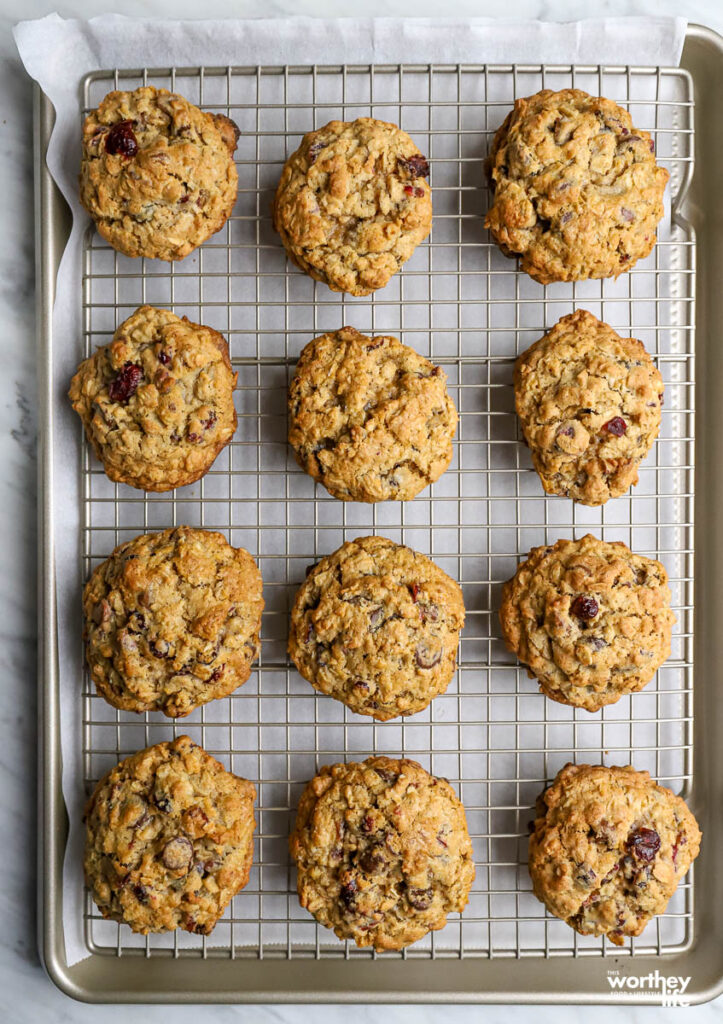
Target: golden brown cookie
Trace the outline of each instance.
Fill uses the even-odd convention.
[[[506,256],[520,256],[520,267],[541,284],[618,276],[650,253],[655,243],[657,226],[663,215],[663,193],[670,174],[656,163],[653,140],[648,133],[634,127],[629,113],[609,99],[591,96],[580,90],[568,89],[556,93],[548,89],[518,101],[495,135],[488,166],[495,197],[484,223]]]
[[[530,677],[538,679],[541,691],[556,701],[594,711],[644,687],[670,654],[672,628],[675,618],[670,606],[671,597],[666,570],[660,562],[632,553],[622,542],[603,542],[588,534],[580,540],[560,540],[552,546],[534,547],[513,578],[504,585],[500,613],[501,630],[508,648],[527,666]]]
[[[128,924],[135,933],[164,932],[178,928],[208,936],[230,901],[248,882],[253,852],[255,786],[225,770],[222,765],[185,735],[173,741],[160,743],[123,760],[99,782],[86,807],[85,881],[104,918]]]
[[[360,947],[373,946],[377,951],[402,949],[445,925],[448,914],[464,910],[475,874],[472,848],[463,807],[448,781],[431,776],[417,762],[375,755],[364,762],[326,766],[309,782],[302,796],[290,842],[290,853],[297,866],[297,887],[301,905],[341,939],[351,939]]]
[[[430,171],[426,160],[409,136],[395,125],[370,118],[360,118],[352,122],[332,121],[321,129],[306,133],[298,150],[287,160],[278,186],[273,209],[274,225],[291,260],[314,279],[324,282],[333,290],[363,296],[383,287],[431,231],[432,205],[427,176]]]
[[[699,852],[701,834],[696,821],[683,799],[651,780],[647,771],[637,772],[631,767],[612,767],[568,764],[560,771],[552,785],[537,799],[537,814],[529,846],[529,868],[535,894],[550,912],[584,935],[604,935],[616,945],[622,945],[626,936],[639,936],[652,917],[663,912],[675,890]]]
[[[445,691],[456,669],[456,654],[465,615],[461,587],[424,555],[383,537],[366,537],[350,541],[312,567],[297,594],[292,611],[288,651],[299,672],[318,690],[344,702],[353,711],[382,720],[422,711],[436,695]]]
[[[93,573],[83,593],[87,663],[99,694],[118,709],[140,712],[159,710],[171,718],[186,716],[198,706],[227,695],[246,682],[260,648],[259,632],[263,607],[262,580],[253,558],[244,549],[231,547],[221,533],[181,526],[142,536],[120,545]]]
[[[338,499],[359,501],[408,500],[439,478],[451,462],[458,415],[446,387],[446,376],[441,369],[392,336],[367,337],[352,328],[346,327],[314,339],[304,347],[289,388],[289,441],[301,467]]]
[[[238,178],[233,158],[239,133],[235,124],[225,115],[205,113],[178,94],[146,85],[131,92],[113,91],[85,118],[80,176],[80,200],[109,244],[127,256],[157,258],[168,261],[182,259],[224,226],[233,209],[237,194]]]
[[[650,450],[660,430],[663,380],[640,340],[620,337],[613,329],[583,309],[564,317],[516,360],[514,375],[515,404],[527,446],[546,493],[567,496],[585,505],[599,505],[619,495],[638,482],[638,466]]]
[[[213,329],[180,318],[168,311],[144,305],[118,327],[110,344],[96,350],[93,355],[81,363],[70,384],[69,397],[84,426],[86,434],[110,479],[149,491],[162,492],[195,482],[204,475],[233,435],[238,421],[232,396],[238,375],[233,372],[226,340]]]

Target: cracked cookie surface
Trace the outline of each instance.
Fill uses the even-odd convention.
[[[231,439],[238,423],[232,395],[238,376],[233,372],[226,340],[215,330],[191,322],[165,310],[144,305],[118,327],[110,344],[98,349],[80,365],[70,384],[69,397],[110,480],[158,493],[195,482],[206,473],[222,449]]]
[[[351,939],[360,947],[371,946],[378,951],[402,949],[445,925],[448,914],[463,911],[476,873],[464,809],[447,780],[433,777],[414,761],[378,756],[368,758],[365,762],[325,766],[307,786],[300,801],[295,826],[290,838],[290,853],[297,866],[297,887],[301,905],[326,927],[331,928],[340,939]]]
[[[517,358],[514,374],[515,405],[536,470],[547,493],[567,496],[585,505],[600,505],[638,483],[638,466],[649,452],[659,432],[664,391],[662,377],[640,341],[622,337],[587,311],[581,310],[562,318],[548,333]]]
[[[447,689],[456,667],[456,654],[465,615],[461,587],[427,557],[383,537],[365,537],[348,542],[312,567],[294,599],[289,637],[289,653],[301,675],[317,689],[345,703],[352,711],[382,720],[415,713],[426,707],[433,698]]]
[[[656,228],[664,213],[663,196],[669,172],[656,164],[652,136],[634,126],[629,113],[611,100],[570,89],[557,92],[546,90],[518,101],[497,132],[487,164],[495,196],[485,224],[505,255],[520,256],[520,267],[541,284],[618,276],[650,253],[656,241]]]
[[[142,934],[180,929],[204,935],[210,933],[230,901],[248,882],[253,852],[255,786],[225,770],[222,765],[185,735],[173,741],[160,743],[123,760],[99,782],[86,807],[85,881],[104,918],[128,924],[134,932]]]
[[[661,562],[631,552],[622,542],[603,542],[588,534],[579,541],[559,540],[555,545],[533,548],[512,579],[504,584],[500,612],[501,629],[507,646],[528,669],[528,674],[539,681],[541,691],[554,700],[593,712],[643,688],[670,655],[672,626],[676,619],[670,607],[671,597],[667,574]]]
[[[180,95],[146,85],[131,92],[115,91],[108,93],[99,106],[87,116],[83,128],[79,199],[94,221],[99,232],[113,248],[130,257],[147,257],[171,261],[181,259],[223,227],[232,211],[237,195],[238,177],[233,158],[239,134],[236,124],[224,115],[203,112]]]
[[[138,537],[117,547],[109,557],[95,569],[84,589],[83,602],[87,662],[98,693],[117,709],[140,712],[159,710],[171,718],[182,717],[204,703],[228,695],[247,681],[260,648],[259,634],[263,607],[261,576],[252,556],[242,548],[233,548],[220,533],[182,526]]]
[[[452,443],[459,418],[447,390],[444,371],[390,335],[369,338],[354,329],[347,327],[312,340],[303,349],[289,388],[289,442],[301,467],[338,499],[359,501],[408,500],[439,478],[448,467],[453,455]]]
[[[535,822],[529,845],[529,868],[535,894],[550,912],[582,935],[604,935],[616,945],[622,945],[625,938],[640,935],[651,918],[663,912],[678,885],[699,852],[701,834],[696,821],[683,799],[651,780],[647,771],[636,771],[631,767],[611,767],[567,764],[538,799]]]
[[[327,284],[333,290],[363,296],[383,287],[431,231],[432,204],[429,186],[425,179],[429,172],[428,163],[411,138],[394,124],[364,117],[350,122],[333,121],[318,130],[306,133],[298,150],[287,160],[275,195],[273,217],[275,227],[291,260],[310,276]]]

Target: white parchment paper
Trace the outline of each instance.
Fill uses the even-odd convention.
[[[58,587],[63,788],[71,824],[63,891],[63,915],[67,958],[70,965],[88,955],[82,928],[83,890],[80,865],[82,844],[81,679],[79,544],[78,426],[64,396],[77,359],[81,322],[81,240],[88,221],[77,200],[80,122],[79,79],[89,71],[117,67],[339,63],[556,63],[676,66],[679,61],[687,25],[683,18],[601,19],[569,24],[473,20],[385,19],[206,21],[132,20],[114,14],[85,22],[52,16],[18,24],[14,35],[23,63],[55,105],[57,119],[48,153],[48,165],[73,213],[73,230],[59,270],[53,319],[55,396],[57,403],[54,416],[53,491],[56,516],[55,546]]]

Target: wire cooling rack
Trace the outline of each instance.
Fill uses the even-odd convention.
[[[448,776],[464,802],[478,870],[468,906],[443,929],[392,958],[614,956],[681,951],[693,942],[692,872],[663,914],[622,950],[601,939],[580,936],[546,913],[532,894],[526,863],[528,826],[537,794],[567,761],[634,765],[685,795],[692,779],[693,561],[694,237],[676,211],[693,173],[693,84],[685,71],[624,68],[423,66],[174,69],[96,73],[84,80],[83,106],[93,108],[108,90],[150,83],[176,90],[206,109],[227,112],[242,130],[236,157],[240,182],[238,204],[226,227],[180,264],[125,259],[89,230],[84,247],[84,355],[109,340],[115,327],[142,302],[166,307],[224,332],[239,376],[237,436],[200,483],[165,495],[145,494],[111,483],[84,447],[82,567],[84,578],[118,544],[142,532],[185,524],[217,529],[255,555],[263,576],[266,605],[259,665],[243,688],[179,721],[117,712],[95,695],[86,675],[83,691],[83,765],[87,789],[123,755],[185,732],[258,787],[256,849],[250,882],[209,938],[181,934],[142,937],[101,919],[88,897],[84,914],[88,950],[105,955],[265,957],[372,957],[378,955],[338,941],[299,907],[286,843],[301,789],[323,763],[364,758],[375,751],[413,757],[437,775]],[[540,287],[500,254],[482,227],[489,200],[482,164],[494,132],[516,97],[569,85],[607,96],[629,107],[635,124],[652,132],[660,162],[672,172],[665,216],[653,254],[617,280]],[[425,712],[379,725],[318,694],[291,668],[285,653],[289,608],[307,565],[353,537],[378,532],[426,553],[463,585],[467,615],[456,678]],[[367,505],[337,502],[298,469],[286,442],[286,387],[299,351],[310,338],[347,323],[366,333],[391,333],[444,367],[461,418],[452,465],[440,481],[410,502]],[[590,532],[664,561],[669,572],[677,621],[671,657],[645,690],[591,715],[548,701],[503,647],[497,621],[500,586],[531,546]],[[518,431],[511,382],[513,359],[561,316],[580,306],[645,343],[663,373],[666,390],[661,434],[633,492],[595,510],[544,495]],[[387,287],[366,299],[336,295],[290,266],[271,227],[270,203],[284,161],[306,131],[332,120],[371,116],[401,124],[429,158],[435,215],[432,235]]]

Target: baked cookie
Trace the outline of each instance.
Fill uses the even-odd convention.
[[[638,468],[659,433],[664,389],[661,375],[640,341],[620,337],[613,329],[583,309],[564,317],[516,360],[514,375],[515,405],[530,453],[546,493],[567,496],[585,505],[599,505],[619,495],[638,482]]]
[[[161,742],[123,760],[99,782],[85,809],[86,837],[84,864],[86,883],[104,918],[128,924],[135,933],[171,931],[179,927],[186,931],[206,935],[210,933],[233,896],[248,884],[253,852],[255,786],[225,770],[221,764],[185,735],[170,742]]]
[[[290,259],[310,276],[327,284],[332,290],[362,296],[383,287],[431,231],[432,203],[427,177],[430,165],[409,136],[394,124],[364,117],[350,122],[332,121],[321,129],[306,133],[298,150],[287,160],[277,189],[273,209],[273,221]]]
[[[308,342],[301,354],[289,390],[289,439],[299,465],[338,499],[359,501],[408,500],[441,476],[451,461],[458,415],[446,387],[446,376],[442,370],[392,336],[367,337],[352,328],[346,327]]]
[[[308,784],[302,796],[290,842],[291,857],[297,864],[297,887],[301,905],[342,940],[351,939],[360,947],[373,946],[377,951],[402,949],[445,925],[448,914],[464,910],[475,874],[472,849],[463,806],[446,779],[435,778],[414,761],[375,755],[364,762],[326,766]]]
[[[701,834],[696,821],[683,799],[651,780],[647,771],[636,772],[632,767],[612,767],[568,764],[559,772],[553,784],[538,797],[535,823],[529,846],[529,868],[535,894],[553,915],[563,920],[582,935],[604,935],[616,945],[622,945],[626,936],[639,936],[652,917],[663,912],[675,890],[699,852]]]
[[[168,311],[144,305],[116,329],[112,342],[81,363],[70,385],[69,398],[109,479],[148,491],[161,492],[193,483],[203,476],[233,435],[238,421],[232,397],[238,374],[233,373],[226,341],[216,330],[182,319]]]
[[[288,653],[301,674],[319,691],[340,700],[354,712],[383,720],[422,711],[435,696],[445,691],[455,671],[457,647],[465,616],[461,587],[427,557],[383,537],[364,537],[349,542],[314,565],[297,593],[291,615]]]
[[[670,654],[672,628],[675,618],[670,606],[671,597],[666,570],[660,562],[632,553],[622,542],[603,542],[589,534],[579,540],[559,540],[552,546],[534,547],[513,578],[503,586],[500,620],[506,646],[527,666],[529,677],[538,679],[541,691],[557,702],[594,711],[644,687]]]
[[[119,546],[94,571],[84,589],[83,604],[87,661],[98,693],[117,709],[139,712],[159,710],[171,718],[184,717],[200,705],[232,693],[247,680],[260,648],[259,632],[263,607],[261,576],[253,559],[246,550],[233,548],[220,533],[182,526],[140,536]]]
[[[570,88],[559,92],[545,90],[517,102],[496,134],[487,166],[495,196],[484,223],[506,256],[520,256],[520,268],[540,283],[615,277],[649,254],[655,243],[657,226],[664,213],[663,193],[670,174],[656,163],[653,140],[648,133],[634,127],[629,113],[612,101]]]
[[[156,258],[169,261],[182,259],[224,226],[236,201],[238,179],[233,157],[239,136],[238,128],[226,115],[205,113],[178,94],[146,85],[131,92],[113,91],[84,119],[80,181],[80,199],[104,239],[126,256]]]

